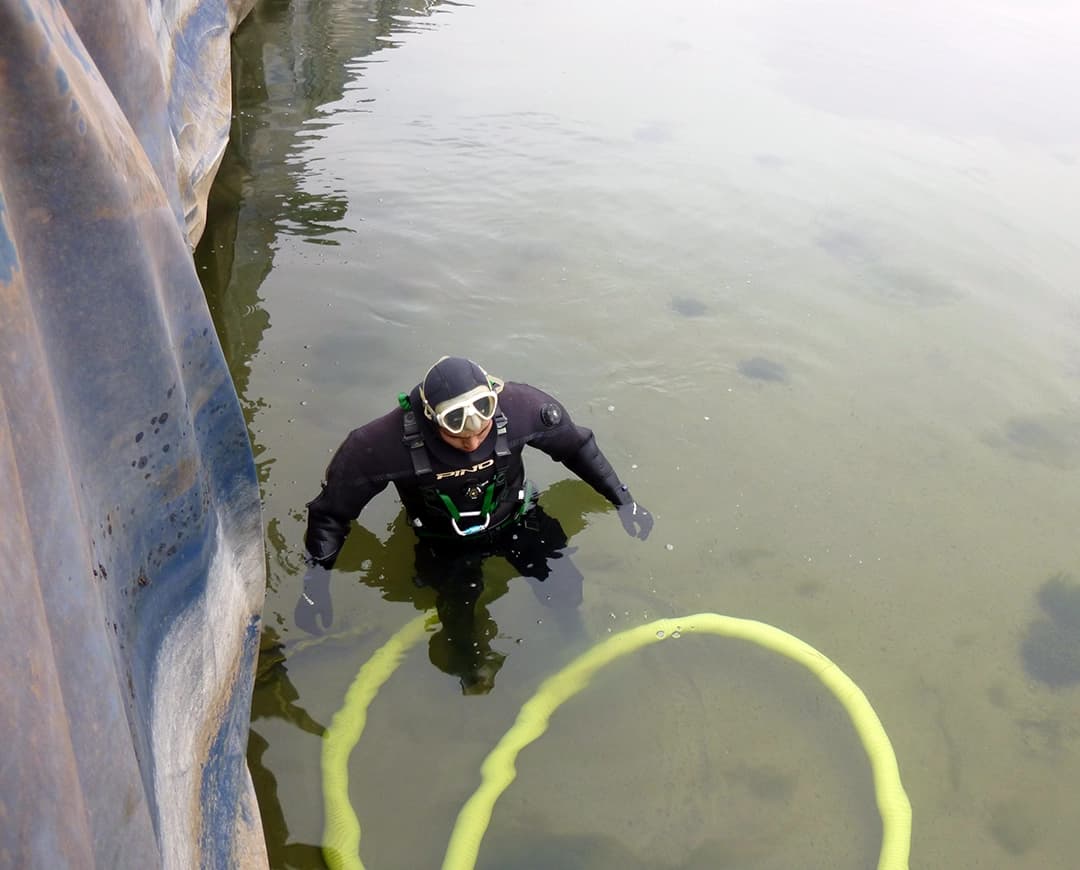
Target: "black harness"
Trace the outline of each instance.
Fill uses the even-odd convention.
[[[431,457],[425,442],[416,412],[410,408],[405,408],[403,418],[403,440],[408,448],[413,467],[425,505],[436,512],[445,514],[450,518],[452,527],[460,537],[494,529],[489,526],[491,514],[504,499],[508,471],[512,454],[509,447],[507,431],[508,420],[500,410],[493,418],[496,434],[493,478],[484,491],[484,498],[480,511],[462,511],[446,493],[440,491],[432,468]],[[416,516],[411,522],[418,532],[423,528],[422,518]],[[464,529],[459,523],[466,520],[474,523]],[[519,495],[524,507],[527,503],[524,491]],[[506,519],[513,519],[521,514],[519,510]]]

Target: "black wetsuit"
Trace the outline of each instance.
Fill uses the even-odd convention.
[[[477,614],[477,601],[483,591],[482,564],[491,555],[503,556],[531,586],[539,602],[551,609],[564,640],[583,634],[578,609],[583,597],[583,577],[569,556],[567,535],[558,520],[544,512],[526,479],[522,451],[528,443],[561,463],[617,506],[631,503],[631,496],[597,446],[592,431],[574,424],[562,406],[550,395],[529,385],[505,383],[491,430],[477,450],[467,454],[442,441],[433,423],[424,417],[417,387],[410,396],[411,415],[400,407],[349,434],[330,462],[321,494],[310,503],[305,543],[315,562],[332,568],[355,517],[389,482],[395,485],[417,539],[414,583],[436,589],[436,605],[443,628],[430,639],[430,659],[441,669],[459,677],[466,693],[489,692],[504,656],[490,647],[494,622]],[[485,529],[462,535],[454,528],[464,531],[483,525]]]
[[[314,560],[331,568],[354,520],[373,497],[393,482],[416,534],[439,550],[460,548],[461,552],[489,550],[504,537],[500,532],[534,512],[521,454],[527,443],[564,465],[615,505],[627,504],[631,499],[612,467],[597,446],[592,431],[574,424],[560,403],[545,392],[525,384],[508,382],[499,396],[497,423],[504,423],[503,457],[496,456],[500,426],[494,424],[477,451],[465,453],[444,442],[431,422],[424,417],[417,387],[409,398],[424,446],[415,449],[406,442],[405,410],[399,408],[351,432],[331,460],[321,494],[310,503],[305,544]],[[418,475],[416,450],[420,450],[431,471]],[[487,523],[485,531],[462,536],[454,528],[463,530]]]

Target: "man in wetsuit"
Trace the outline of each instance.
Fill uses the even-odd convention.
[[[527,443],[560,462],[613,504],[628,534],[645,540],[654,520],[632,497],[596,444],[592,431],[573,423],[563,406],[549,394],[523,383],[505,382],[488,375],[478,364],[462,357],[442,357],[408,395],[400,395],[398,408],[350,433],[329,463],[322,492],[309,504],[305,542],[311,564],[295,614],[298,626],[317,633],[320,618],[325,629],[332,619],[329,574],[353,521],[376,494],[393,482],[416,536],[416,582],[446,592],[469,611],[480,593],[480,562],[492,555],[504,556],[522,576],[543,582],[574,606],[581,602],[580,574],[563,552],[568,540],[560,524],[536,503],[537,495],[526,477],[521,453]]]

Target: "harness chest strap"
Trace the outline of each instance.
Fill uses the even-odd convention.
[[[508,422],[504,414],[500,412],[493,418],[496,430],[495,452],[495,475],[485,490],[481,511],[461,512],[447,494],[439,491],[435,482],[430,456],[424,440],[416,414],[412,409],[405,409],[403,417],[403,441],[408,447],[414,472],[421,484],[421,489],[428,504],[441,504],[446,510],[456,531],[461,535],[485,529],[497,502],[496,489],[505,483],[507,470],[512,454],[509,447],[507,434]],[[482,516],[483,524],[468,530],[461,531],[456,523],[464,516]],[[420,517],[412,520],[414,527],[420,528],[423,524]],[[518,497],[524,499],[524,491]]]
[[[428,452],[423,439],[415,411],[408,409],[404,411],[403,422],[403,441],[410,449],[410,456],[415,474],[422,480],[433,473]]]

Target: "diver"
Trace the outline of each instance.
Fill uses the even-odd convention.
[[[545,584],[545,599],[577,607],[582,599],[582,576],[568,557],[566,535],[558,521],[537,504],[538,493],[526,476],[521,452],[528,443],[563,464],[615,506],[627,534],[645,540],[653,526],[653,516],[635,501],[599,448],[591,430],[574,424],[563,406],[550,395],[525,383],[505,382],[488,374],[476,362],[460,357],[442,357],[408,394],[400,394],[397,408],[350,433],[331,459],[320,494],[309,503],[305,542],[310,566],[294,613],[297,626],[314,634],[329,627],[332,620],[330,573],[354,520],[373,497],[393,482],[415,535],[416,585],[433,587],[440,595],[440,617],[457,624],[453,634],[463,650],[476,647],[470,632],[471,612],[482,590],[481,565],[489,556],[503,556],[523,576]]]

